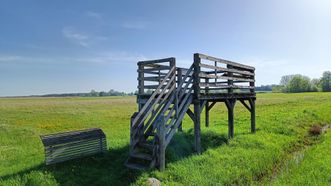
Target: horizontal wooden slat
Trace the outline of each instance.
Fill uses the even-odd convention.
[[[215,87],[227,89],[229,88],[240,89],[254,89],[254,87],[252,86],[235,85],[227,85],[215,83],[200,83],[199,86],[202,87]]]
[[[55,164],[53,163],[58,163],[70,160],[76,159],[82,157],[84,157],[97,154],[101,152],[95,151],[89,151],[79,154],[74,155],[69,157],[65,157],[53,158],[46,159],[46,165]]]
[[[100,151],[104,151],[104,148],[106,151],[106,149],[99,145],[97,148],[97,145],[92,146],[90,145],[91,146],[87,146],[80,148],[74,148],[66,149],[62,149],[64,151],[61,151],[61,149],[58,149],[58,150],[48,155],[47,157],[55,158],[65,156],[73,156],[75,154],[84,153],[82,152],[91,150]]]
[[[170,58],[159,59],[155,60],[150,60],[140,61],[139,60],[138,65],[144,65],[158,63],[170,62],[175,61],[175,58],[174,57],[170,57]]]
[[[73,131],[54,134],[46,135],[41,136],[45,149],[45,161],[46,165],[65,161],[85,156],[99,153],[107,150],[107,145],[105,135],[101,129],[84,129],[86,130]]]
[[[72,147],[86,144],[93,143],[98,143],[100,142],[100,138],[96,138],[88,140],[77,141],[69,143],[59,144],[55,146],[45,146],[45,150],[54,150],[64,148]],[[104,139],[101,139],[101,141],[106,141],[105,137]]]
[[[255,68],[251,66],[245,65],[239,63],[226,60],[213,57],[212,56],[208,56],[203,54],[198,54],[201,59],[204,59],[217,62],[226,64],[242,68],[250,70],[255,70]]]
[[[139,72],[143,72],[145,74],[162,75],[163,75],[163,76],[168,74],[164,72],[160,72],[157,70],[152,70],[148,69],[148,71],[140,70],[136,71]]]
[[[164,76],[151,76],[149,77],[137,78],[137,80],[152,81],[161,81],[166,77]]]
[[[42,141],[45,146],[60,144],[68,142],[78,141],[80,140],[87,139],[95,137],[105,137],[105,135],[102,131],[101,129],[85,129],[87,130],[82,130],[70,132],[66,132],[54,134],[46,135],[42,135],[41,138]]]
[[[254,76],[254,73],[248,71],[244,71],[233,69],[226,68],[213,66],[214,65],[209,65],[201,63],[200,64],[199,63],[200,67],[208,68],[222,71],[226,72],[230,72],[235,73],[247,75]],[[211,71],[210,73],[212,73]]]
[[[232,77],[224,76],[216,75],[208,74],[201,72],[200,74],[199,72],[199,77],[205,78],[216,79],[222,79],[233,80],[247,82],[255,82],[255,80],[251,79]]]

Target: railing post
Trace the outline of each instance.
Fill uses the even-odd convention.
[[[233,80],[228,80],[228,84],[229,88],[228,89],[228,93],[231,94],[233,93],[233,87],[232,89],[233,84]],[[231,72],[227,72],[228,76],[229,77],[233,77],[233,73]],[[228,70],[229,69],[232,69],[232,66],[231,65],[227,65]]]
[[[200,117],[201,111],[199,98],[200,96],[200,84],[199,86],[200,80],[199,74],[200,72],[200,64],[201,60],[199,54],[197,53],[195,54],[194,55],[194,85],[193,83],[194,89],[194,114],[195,118],[194,125],[195,143],[195,149],[198,154],[202,153],[201,152],[201,139],[200,132],[201,134],[200,121]]]
[[[159,150],[158,157],[159,155],[158,159],[157,157],[159,165],[159,169],[160,171],[164,171],[165,167],[165,148],[166,150],[165,143],[165,120],[164,115],[160,115],[159,119],[157,123],[157,133],[159,144]]]
[[[255,74],[255,70],[253,70],[252,73],[254,73],[254,77],[253,75],[252,78],[254,81],[254,82],[250,82],[249,85],[254,88],[249,90],[251,91],[249,92],[254,93],[255,93]]]
[[[176,99],[177,101],[175,107],[176,105],[176,117],[178,118],[179,113],[178,106],[180,104],[178,99],[180,98],[177,96],[181,95],[181,87],[178,86],[181,84],[182,80],[182,70],[181,68],[177,68],[177,82],[176,95]],[[178,128],[178,131],[182,131],[182,121],[181,121]]]
[[[198,53],[197,53],[195,54],[194,55],[194,75],[193,73],[194,79],[194,91],[195,99],[199,99],[200,95],[200,79],[199,74],[201,70],[200,66],[201,60]]]

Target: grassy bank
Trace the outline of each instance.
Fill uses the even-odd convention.
[[[193,153],[193,124],[187,116],[183,122],[184,132],[176,135],[166,152],[167,167],[165,172],[152,171],[148,172],[133,172],[122,167],[128,153],[129,131],[129,120],[132,113],[136,110],[135,97],[101,98],[48,98],[0,99],[0,180],[0,185],[18,185],[23,184],[42,185],[46,184],[53,185],[106,185],[112,184],[123,185],[134,184],[138,185],[143,184],[148,177],[155,177],[168,185],[183,185],[194,184],[198,185],[221,184],[233,185],[242,184],[256,184],[273,173],[273,168],[298,146],[304,146],[304,139],[309,127],[313,124],[331,123],[331,93],[276,94],[258,94],[256,112],[257,134],[249,134],[250,119],[248,111],[238,102],[235,108],[235,136],[233,140],[227,141],[227,115],[225,105],[218,103],[210,112],[210,128],[203,127],[204,120],[202,116],[202,138],[203,154],[198,156]],[[106,132],[109,150],[106,154],[46,167],[43,164],[43,148],[39,138],[41,134],[78,129],[98,126]],[[327,184],[330,178],[321,173],[318,183],[323,183]],[[274,181],[275,184],[284,184],[289,178],[285,176]],[[316,152],[328,152],[322,142],[321,147],[316,146]],[[301,170],[298,165],[297,176],[308,169]],[[325,163],[325,170],[330,170],[330,164]],[[326,156],[325,161],[331,162],[330,156]],[[302,160],[303,166],[306,160]],[[320,172],[316,170],[313,174]],[[330,138],[328,134],[325,138]]]

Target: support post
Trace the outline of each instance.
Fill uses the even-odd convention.
[[[159,165],[159,169],[160,171],[164,171],[165,169],[165,148],[166,150],[165,143],[165,120],[164,115],[160,115],[158,124],[157,129],[157,133],[159,144],[159,157],[157,158],[158,160]]]
[[[236,100],[234,99],[230,99],[225,101],[228,111],[228,137],[229,139],[234,137],[234,108]]]
[[[200,103],[197,99],[194,103],[194,114],[195,118],[194,125],[195,143],[195,152],[196,150],[197,154],[201,154],[201,139],[200,132],[201,134],[200,121],[200,113],[201,115],[200,108]]]
[[[201,152],[201,139],[200,132],[201,134],[200,121],[201,109],[199,97],[200,91],[200,85],[199,87],[200,79],[199,75],[200,71],[200,64],[201,60],[199,54],[197,53],[195,54],[194,55],[194,79],[193,83],[194,89],[194,114],[195,118],[194,123],[195,144],[195,149],[198,154],[202,153]]]
[[[209,127],[209,103],[207,100],[205,107],[205,126],[208,127]]]
[[[249,99],[250,106],[251,110],[251,133],[255,133],[256,131],[255,115],[255,99],[251,99],[253,98]]]

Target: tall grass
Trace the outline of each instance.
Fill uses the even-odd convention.
[[[184,132],[176,134],[167,150],[166,159],[167,164],[164,172],[155,171],[137,172],[126,169],[123,164],[128,154],[129,132],[129,120],[132,113],[137,110],[134,97],[100,98],[40,98],[0,99],[0,185],[95,185],[143,185],[147,177],[155,177],[167,185],[243,185],[256,184],[273,174],[274,167],[285,158],[287,154],[304,145],[304,138],[310,126],[314,124],[331,123],[331,93],[269,94],[258,94],[256,110],[257,134],[250,134],[250,123],[249,112],[238,102],[235,108],[235,136],[233,140],[227,141],[227,112],[224,104],[218,103],[210,112],[210,128],[204,127],[204,118],[202,113],[202,143],[203,151],[202,155],[195,155],[193,148],[194,137],[193,132],[193,122],[186,116],[183,123]],[[47,167],[43,166],[43,148],[38,135],[56,132],[86,128],[90,127],[101,127],[106,133],[109,150],[106,154],[67,162]],[[326,178],[317,183],[329,183]],[[326,151],[322,148],[316,151]],[[326,168],[331,168],[328,163]],[[279,180],[280,184],[285,183]]]

